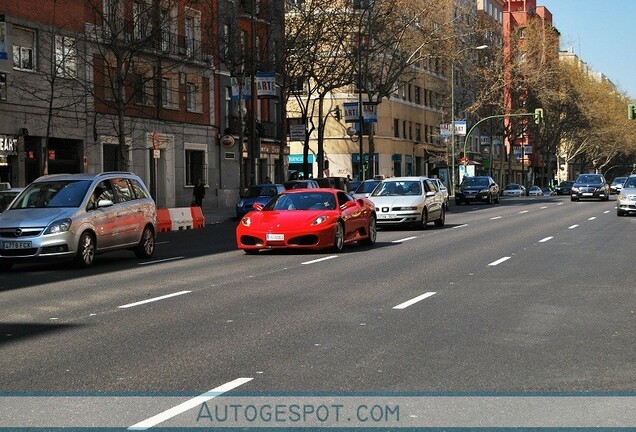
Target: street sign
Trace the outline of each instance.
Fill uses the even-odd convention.
[[[304,142],[306,137],[306,128],[305,124],[298,124],[294,125],[290,125],[290,131],[289,135],[291,141],[299,141]]]
[[[359,122],[359,113],[358,109],[359,105],[358,102],[346,102],[343,104],[344,118],[345,122]]]

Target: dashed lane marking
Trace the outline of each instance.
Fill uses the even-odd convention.
[[[412,305],[436,294],[436,292],[428,292],[423,294],[405,302],[393,307],[393,309],[397,309],[399,310],[404,309]]]
[[[500,264],[510,259],[512,257],[503,257],[495,261],[487,265],[491,266],[495,266]]]
[[[188,290],[189,291],[182,291],[162,296],[145,300],[123,305],[117,307],[122,309],[126,308],[129,308],[161,300],[178,296],[186,294],[192,292]]]
[[[300,264],[305,265],[312,264],[328,260],[335,258],[337,258],[337,256],[333,255],[335,256],[330,256],[313,260],[309,261],[303,262]]]

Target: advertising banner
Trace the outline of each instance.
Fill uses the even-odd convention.
[[[257,90],[257,94],[259,98],[273,98],[277,96],[276,91],[276,78],[274,72],[257,72],[255,78]]]
[[[344,118],[345,122],[358,122],[359,120],[358,102],[345,102],[343,105]]]

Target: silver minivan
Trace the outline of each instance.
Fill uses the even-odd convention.
[[[33,262],[49,259],[73,259],[78,267],[87,267],[93,264],[96,254],[119,249],[130,249],[140,258],[148,258],[154,254],[156,226],[156,206],[143,182],[137,175],[127,172],[106,172],[98,174],[59,174],[40,177],[24,189],[6,210],[0,214],[0,270],[9,271],[14,263]]]

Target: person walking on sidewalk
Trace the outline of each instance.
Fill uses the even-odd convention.
[[[195,206],[202,207],[202,201],[205,195],[205,188],[201,180],[199,179],[196,184],[193,190],[193,201]]]

